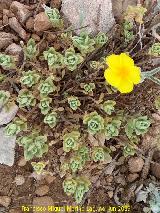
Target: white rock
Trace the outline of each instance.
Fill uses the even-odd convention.
[[[103,32],[108,32],[112,27],[115,22],[112,12],[112,4],[111,0],[62,0],[62,12],[64,15],[72,25],[75,28],[83,27],[84,26],[89,25],[85,30],[90,33],[94,34],[100,31]],[[79,29],[76,33],[80,33]]]
[[[18,110],[18,106],[15,104],[13,104],[8,110],[7,107],[4,106],[1,110],[0,113],[0,125],[8,124],[15,116],[16,115]]]
[[[15,149],[16,136],[13,136],[9,137],[5,135],[4,128],[0,128],[0,148],[1,146],[0,151],[0,162],[1,164],[5,164],[9,166],[13,166],[14,162],[14,158],[15,152],[14,147]]]

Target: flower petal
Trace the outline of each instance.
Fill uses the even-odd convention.
[[[130,93],[133,89],[133,83],[129,81],[121,81],[121,82],[118,87],[118,90],[122,93]]]
[[[115,68],[116,68],[116,69],[120,67],[120,56],[118,55],[113,54],[111,55],[106,58],[106,62],[109,67],[112,68],[110,67]]]
[[[125,53],[121,53],[120,56],[120,60],[121,66],[128,67],[134,66],[134,61],[130,56]]]
[[[129,76],[130,80],[133,80],[131,81],[135,84],[139,84],[141,81],[141,71],[139,67],[135,66],[130,68]]]
[[[119,76],[114,72],[115,71],[111,69],[109,68],[105,70],[104,75],[104,76],[106,80],[111,86],[118,87],[119,83],[120,85],[121,80],[120,76]]]

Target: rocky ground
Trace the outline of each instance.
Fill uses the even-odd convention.
[[[123,203],[130,203],[131,207],[131,212],[137,213],[141,213],[144,206],[143,202],[139,203],[136,202],[136,189],[140,186],[147,185],[147,183],[160,180],[160,153],[150,148],[153,140],[159,132],[160,122],[160,114],[157,113],[150,107],[149,113],[154,115],[152,115],[155,122],[149,132],[142,140],[136,156],[128,158],[123,157],[121,152],[114,159],[101,173],[94,173],[92,181],[93,185],[91,189],[84,199],[83,205],[94,206],[120,205]],[[51,148],[45,157],[45,159],[50,161],[49,170],[54,176],[47,175],[45,179],[37,181],[31,176],[32,168],[30,164],[23,159],[23,150],[17,145],[14,166],[11,167],[0,164],[0,213],[22,213],[22,206],[37,205],[37,206],[46,205],[52,206],[74,205],[73,200],[67,197],[64,193],[62,187],[62,181],[56,171],[56,168],[59,164],[59,156],[62,151],[61,147],[52,146]],[[44,3],[49,6],[53,7],[61,8],[61,0],[22,0],[18,1],[6,0],[0,0],[0,50],[8,54],[15,55],[19,64],[21,61],[23,44],[31,37],[35,39],[35,41],[39,43],[39,49],[44,50],[49,44],[49,46],[53,45],[57,50],[60,49],[61,45],[56,39],[55,33],[46,33],[50,30],[51,25],[44,13],[41,4]],[[133,4],[137,1],[123,1],[123,8],[122,5],[122,1],[113,1],[113,13],[116,19],[116,21],[121,19],[121,15],[129,3]],[[154,88],[150,94],[150,98],[154,97]],[[114,142],[116,146],[120,146]],[[31,208],[29,212],[32,212]],[[36,212],[41,212],[37,210]]]

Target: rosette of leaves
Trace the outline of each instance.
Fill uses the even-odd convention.
[[[21,90],[19,93],[17,100],[17,101],[19,104],[19,106],[20,108],[27,107],[35,106],[36,104],[36,100],[32,93],[33,92],[31,92],[27,90]]]
[[[67,68],[71,71],[74,71],[81,62],[82,64],[83,58],[81,55],[82,54],[76,53],[75,54],[75,50],[72,48],[70,48],[66,50],[64,58],[64,63]]]
[[[47,96],[54,91],[56,91],[56,86],[54,85],[52,77],[48,77],[47,79],[41,82],[38,88],[39,92],[40,90],[40,94],[43,98],[43,96]]]
[[[50,113],[46,115],[44,119],[44,123],[49,125],[51,128],[55,127],[57,123],[57,118],[58,120],[57,116],[58,117],[57,113],[53,111],[53,112]]]
[[[50,108],[51,110],[50,104],[52,101],[52,99],[48,97],[45,97],[41,99],[39,105],[38,105],[41,110],[41,113],[45,115],[49,112]]]
[[[106,62],[105,58],[103,57],[102,57],[97,61],[91,61],[90,63],[90,67],[95,70],[100,70],[105,68]]]
[[[80,133],[77,131],[73,131],[69,133],[66,133],[63,137],[63,149],[65,152],[69,152],[71,150],[78,150],[78,141],[80,137]]]
[[[77,152],[77,156],[80,156],[81,157],[83,162],[85,163],[86,160],[87,162],[90,158],[89,153],[90,155],[89,151],[89,148],[87,146],[83,145],[81,146],[80,146]]]
[[[69,196],[75,193],[77,185],[77,184],[76,180],[72,178],[67,178],[69,179],[65,179],[63,182],[63,188],[65,193]]]
[[[31,60],[35,59],[38,53],[35,40],[32,38],[30,38],[28,42],[27,43],[27,44],[24,48],[24,52],[27,59]]]
[[[70,168],[74,174],[76,172],[79,170],[82,170],[83,166],[83,161],[81,157],[79,156],[75,156],[71,158],[70,161]]]
[[[130,138],[132,137],[134,133],[137,135],[143,135],[147,132],[149,127],[151,123],[151,122],[148,118],[147,116],[138,116],[140,117],[130,119],[126,125],[125,127],[125,131],[129,139]]]
[[[26,87],[31,87],[37,83],[38,83],[39,79],[40,79],[40,75],[37,74],[36,71],[32,71],[30,70],[26,72],[22,72],[22,76],[23,75],[20,79],[21,84],[28,86]]]
[[[102,109],[109,115],[110,115],[114,112],[115,108],[116,102],[112,100],[108,100],[106,101],[101,105],[101,109]]]
[[[42,161],[38,162],[31,162],[31,164],[35,173],[39,175],[43,173],[45,166],[46,168],[46,163]]]
[[[95,90],[95,84],[93,83],[90,83],[86,84],[81,84],[81,86],[84,90],[84,93],[87,94],[94,92],[93,91],[94,88]]]
[[[83,32],[79,35],[81,36],[73,36],[72,38],[73,44],[76,48],[80,49],[78,50],[83,54],[81,55],[85,55],[92,52],[95,48],[95,46],[94,48],[95,43],[94,39],[90,38],[88,34]]]
[[[127,21],[127,19],[124,23],[123,28],[124,26],[124,32],[125,42],[127,43],[133,40],[134,39],[133,28],[133,22],[131,21]]]
[[[55,69],[62,68],[63,66],[63,57],[60,53],[56,52],[56,50],[52,47],[50,48],[46,51],[43,52],[43,54],[46,61],[47,59],[48,65],[51,69]]]
[[[132,146],[128,145],[124,147],[123,152],[124,157],[133,156],[136,152],[134,148]]]
[[[55,8],[52,9],[52,8],[46,6],[44,7],[45,9],[45,13],[49,19],[53,26],[54,27],[58,28],[62,28],[63,26],[63,20],[61,18],[59,10]]]
[[[125,20],[133,22],[134,20],[138,23],[141,24],[143,24],[143,17],[147,11],[148,10],[140,5],[142,4],[136,4],[138,5],[134,6],[129,5],[126,11],[125,18]]]
[[[48,145],[46,144],[47,140],[47,136],[43,136],[36,134],[32,134],[28,136],[23,136],[17,139],[19,140],[17,141],[20,146],[23,146],[24,150],[24,156],[27,161],[28,161],[34,158],[34,157],[38,157],[38,158],[43,156],[44,153],[48,152]]]
[[[77,177],[76,180],[77,185],[76,190],[74,194],[74,198],[75,198],[77,204],[79,204],[82,200],[85,193],[89,191],[89,187],[91,184],[89,180],[87,178],[83,177]]]
[[[92,158],[94,162],[103,161],[105,160],[105,152],[103,148],[101,147],[94,147],[92,151]]]
[[[95,111],[91,113],[84,116],[83,121],[84,124],[87,125],[88,128],[88,132],[94,135],[95,134],[101,132],[104,128],[104,121],[103,117],[102,117]]]
[[[10,93],[8,91],[0,90],[0,109],[7,103],[10,97]]]
[[[160,110],[160,96],[158,96],[157,98],[156,96],[155,102],[155,106],[157,110]]]
[[[78,108],[81,104],[78,98],[79,97],[72,96],[68,98],[68,103],[71,109],[73,110],[77,110]]]
[[[103,46],[103,45],[107,43],[108,39],[107,35],[105,33],[99,32],[95,38],[96,47],[98,47],[98,48]]]
[[[105,123],[104,132],[105,135],[107,140],[108,140],[119,135],[120,125],[121,127],[121,121],[119,120],[114,120],[114,118],[111,122],[107,122]]]
[[[156,43],[155,42],[149,50],[149,54],[156,57],[160,56],[160,42]]]
[[[5,134],[8,136],[12,136],[17,134],[22,131],[26,131],[27,129],[27,124],[26,119],[15,118],[13,122],[9,123],[5,128]]]
[[[13,57],[9,56],[10,55],[2,54],[1,52],[0,57],[0,64],[2,67],[7,69],[8,68],[14,68],[15,67],[15,63]]]

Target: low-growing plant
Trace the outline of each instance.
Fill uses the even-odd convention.
[[[41,96],[44,97],[48,96],[49,94],[55,91],[56,91],[56,87],[53,82],[53,78],[52,77],[48,77],[47,79],[41,82],[38,88],[39,91]]]
[[[52,101],[52,99],[48,97],[45,97],[41,99],[39,105],[40,110],[41,108],[41,113],[45,115],[49,112],[51,108],[50,104]]]
[[[121,127],[121,121],[119,120],[114,120],[114,119],[110,122],[105,122],[104,131],[105,136],[107,140],[108,140],[119,135],[120,125]]]
[[[0,109],[7,103],[10,97],[10,93],[8,91],[0,90]]]
[[[38,54],[36,43],[34,39],[32,38],[30,38],[29,41],[28,41],[26,46],[24,46],[24,51],[26,58],[26,59],[30,60],[34,60]]]
[[[32,87],[33,85],[37,84],[40,78],[40,75],[35,72],[37,71],[32,71],[30,70],[26,72],[22,72],[22,76],[23,75],[20,79],[21,84],[22,84],[28,87]]]
[[[112,100],[107,100],[109,101],[105,101],[102,105],[101,103],[101,109],[102,109],[109,115],[110,115],[114,112],[115,108],[116,102]]]
[[[68,49],[65,51],[64,61],[64,65],[69,69],[67,70],[74,71],[81,62],[82,64],[83,58],[81,55],[82,54],[76,53],[75,54],[75,50],[72,48]]]
[[[54,27],[59,28],[63,28],[63,19],[62,21],[60,13],[58,9],[54,8],[53,9],[45,5],[43,5],[44,9],[45,9],[45,13],[47,16],[49,20],[53,26]]]
[[[69,152],[71,150],[78,150],[80,135],[81,134],[77,131],[73,131],[69,133],[66,133],[63,137],[63,149],[65,152]]]
[[[60,68],[64,67],[63,66],[63,64],[64,58],[63,60],[63,55],[58,52],[52,47],[48,49],[49,50],[43,52],[43,53],[45,60],[47,60],[49,68],[54,70]]]
[[[23,136],[19,137],[17,141],[20,146],[23,146],[24,150],[24,156],[27,161],[28,161],[34,158],[34,157],[38,157],[38,158],[42,157],[44,153],[48,152],[48,145],[46,144],[47,140],[47,136],[42,136],[36,133],[32,133],[32,134],[27,136]]]
[[[149,127],[151,123],[151,121],[146,117],[148,116],[140,116],[136,118],[131,118],[127,123],[125,127],[125,131],[129,139],[130,138],[132,137],[134,133],[137,135],[143,135],[147,132]]]
[[[87,125],[89,133],[93,134],[93,135],[100,132],[104,129],[104,120],[102,116],[100,116],[96,111],[89,114],[86,114],[83,119],[83,123],[86,125]]]
[[[28,107],[32,107],[36,105],[36,100],[33,94],[31,94],[33,93],[27,90],[21,90],[19,93],[18,98],[17,96],[17,101],[19,105],[20,108]]]
[[[8,69],[11,68],[15,68],[15,63],[13,57],[5,54],[3,54],[1,52],[0,57],[0,65],[4,68]]]
[[[98,48],[103,46],[103,45],[107,43],[108,39],[107,35],[105,33],[99,32],[96,37],[95,39],[96,47],[98,47]]]
[[[70,167],[73,173],[77,172],[78,170],[82,170],[83,168],[83,161],[81,157],[79,156],[75,156],[71,158],[70,161]]]
[[[145,117],[146,111],[146,94],[151,94],[154,88],[144,90],[141,86],[148,79],[160,85],[160,81],[155,75],[159,73],[160,69],[157,63],[156,68],[147,71],[152,65],[148,59],[149,58],[153,59],[159,57],[159,44],[156,39],[154,44],[151,42],[152,34],[146,30],[146,26],[149,26],[150,21],[146,22],[144,16],[147,10],[140,5],[128,7],[121,27],[115,27],[112,36],[109,38],[107,34],[99,32],[97,36],[92,36],[85,32],[75,36],[73,28],[65,29],[59,12],[56,8],[51,9],[43,5],[47,17],[55,28],[62,28],[62,32],[54,30],[55,41],[51,42],[52,31],[45,31],[46,36],[43,37],[43,41],[47,39],[47,49],[41,48],[41,40],[38,45],[33,39],[28,40],[23,49],[24,55],[24,60],[20,60],[19,63],[15,63],[12,56],[4,54],[0,54],[0,63],[1,67],[0,80],[1,84],[0,97],[0,122],[4,123],[7,136],[16,136],[19,145],[23,147],[24,151],[24,156],[27,161],[37,158],[41,158],[48,150],[48,146],[56,144],[57,153],[60,160],[55,167],[61,178],[65,177],[63,184],[64,191],[69,195],[73,196],[77,203],[83,202],[84,195],[89,189],[93,168],[97,173],[103,170],[104,165],[112,161],[112,156],[115,152],[119,154],[122,150],[125,157],[130,156],[135,154],[141,138],[149,129],[151,122],[149,112]],[[44,176],[49,172],[44,170],[45,162],[40,161],[38,162],[32,162],[34,173],[39,177]],[[19,105],[19,110],[15,120],[7,123],[10,116],[14,114],[18,107],[15,103]],[[16,110],[12,112],[6,110],[13,102]],[[159,111],[159,100],[157,96],[155,101],[156,107]],[[139,104],[141,100],[139,113],[136,109],[135,103]],[[145,94],[141,101],[142,92]],[[133,95],[128,94],[135,90]],[[157,89],[154,98],[158,94]],[[117,141],[117,147],[113,142]],[[86,174],[87,178],[82,175]],[[126,145],[122,148],[122,144]]]
[[[90,36],[86,33],[83,32],[79,35],[81,36],[74,36],[72,37],[73,45],[77,48],[78,48],[82,55],[85,55],[92,52],[95,48],[94,46],[95,44],[95,40],[89,37]]]
[[[7,136],[11,136],[16,135],[22,131],[26,131],[27,129],[27,123],[26,119],[22,118],[17,118],[19,117],[15,118],[13,122],[9,123],[5,128],[5,132]]]
[[[132,156],[135,155],[136,151],[133,147],[134,146],[128,145],[126,145],[123,150],[123,153],[124,157]]]
[[[150,49],[149,50],[149,54],[156,57],[160,57],[160,42],[158,43],[154,43]]]
[[[75,110],[79,109],[78,108],[81,104],[78,98],[79,97],[72,96],[70,97],[68,97],[68,103],[71,109],[75,111]]]
[[[81,86],[82,89],[83,87],[84,91],[82,91],[86,94],[91,94],[95,88],[95,84],[93,83],[89,83],[87,84],[81,83],[80,87]]]
[[[45,168],[47,163],[42,161],[38,162],[31,162],[31,164],[35,173],[38,175],[39,175],[43,174],[45,170],[43,169]]]
[[[44,123],[49,125],[51,128],[55,127],[58,121],[58,116],[56,112],[54,111],[46,115],[44,119]]]

